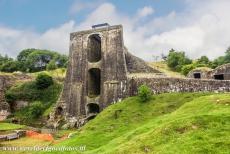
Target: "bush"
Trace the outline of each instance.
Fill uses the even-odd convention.
[[[50,61],[46,67],[47,70],[54,70],[58,68],[56,64],[55,65],[55,61]]]
[[[28,109],[27,116],[29,119],[33,119],[38,118],[41,116],[44,111],[44,109],[45,109],[43,104],[40,102],[35,102],[31,104]]]
[[[185,54],[185,52],[178,52],[172,49],[173,50],[170,50],[168,55],[167,58],[167,63],[168,67],[175,71],[180,72],[183,66],[186,65],[191,64],[192,62],[192,60],[188,58]]]
[[[14,72],[19,70],[18,67],[19,67],[19,63],[16,61],[12,61],[14,60],[10,61],[9,61],[5,63],[1,66],[1,71],[4,72]]]
[[[183,75],[187,75],[189,72],[195,68],[197,68],[193,65],[195,64],[188,64],[190,65],[185,65],[183,66],[181,71]]]
[[[17,100],[17,96],[11,91],[7,91],[5,95],[6,101],[9,103],[11,103]]]
[[[36,79],[36,85],[38,89],[43,89],[47,88],[52,85],[54,84],[53,78],[50,76],[44,73],[40,73],[40,75],[39,73]]]
[[[145,85],[141,85],[138,89],[138,95],[141,101],[142,102],[146,102],[151,99],[152,93],[151,89],[147,86]]]

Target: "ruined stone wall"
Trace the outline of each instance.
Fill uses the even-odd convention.
[[[6,82],[6,78],[4,76],[0,76],[0,102],[3,102],[5,99],[5,95],[4,92],[5,94]]]
[[[230,81],[209,80],[199,79],[195,79],[169,78],[165,77],[157,78],[138,78],[132,77],[134,78],[128,78],[129,95],[132,96],[137,94],[138,87],[143,84],[145,84],[150,87],[155,94],[161,93],[176,92],[203,92],[208,91],[212,92],[216,91],[223,92],[229,92],[230,90]]]
[[[122,98],[127,97],[124,91],[127,79],[126,76],[127,70],[125,60],[123,37],[123,30],[121,24],[116,26],[111,26],[106,28],[94,29],[72,33],[70,37],[70,44],[69,65],[68,67],[62,95],[58,103],[57,107],[64,111],[65,117],[78,117],[88,115],[89,111],[96,112],[101,111],[112,103],[117,101]],[[99,109],[96,107],[97,105]]]
[[[215,78],[215,75],[219,75],[223,74],[224,78],[224,80],[230,80],[230,64],[225,64],[223,65],[222,65],[218,67],[214,70],[213,70],[211,74],[212,78]]]

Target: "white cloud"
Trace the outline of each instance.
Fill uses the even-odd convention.
[[[145,17],[154,13],[154,9],[150,6],[146,6],[143,8],[138,10],[138,16],[141,17]]]
[[[74,23],[75,22],[71,21],[67,23],[55,28],[47,30],[47,31],[41,34],[38,33],[33,31],[23,30],[17,30],[5,27],[0,27],[0,53],[3,54],[7,54],[10,56],[14,57],[22,50],[26,48],[37,48],[54,50],[58,51],[62,53],[67,53],[68,49],[69,35],[70,32],[74,31]]]
[[[229,18],[230,10],[227,6],[230,6],[230,1],[226,0],[208,0],[210,1],[205,0],[201,2],[197,0],[186,0],[187,4],[185,11],[181,12],[172,11],[168,15],[157,17],[151,17],[150,14],[154,13],[154,9],[146,7],[138,10],[134,16],[129,16],[122,13],[111,3],[104,3],[100,5],[86,17],[84,21],[76,24],[74,21],[70,21],[58,27],[50,29],[43,33],[39,33],[27,30],[20,30],[4,27],[0,27],[0,52],[7,52],[9,55],[14,56],[21,50],[25,48],[42,48],[59,51],[64,53],[68,53],[69,37],[69,33],[75,31],[89,29],[91,25],[99,23],[107,22],[111,24],[122,24],[124,28],[124,38],[125,44],[132,53],[147,60],[152,60],[152,55],[159,55],[162,53],[167,53],[169,49],[173,48],[177,50],[183,50],[191,57],[196,58],[202,55],[206,55],[212,58],[222,55],[226,49],[230,44],[230,22]],[[143,22],[142,18],[148,19]]]

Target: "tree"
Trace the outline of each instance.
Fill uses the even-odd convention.
[[[189,64],[193,63],[192,62],[192,60],[191,60],[187,57],[185,56],[185,52],[176,52],[176,51],[172,49],[169,51],[169,55],[167,57],[167,63],[168,67],[169,67],[173,70],[180,72],[183,66]]]
[[[210,62],[208,57],[206,56],[201,56],[197,61],[198,64],[207,64],[208,66],[209,62]]]
[[[26,49],[24,50],[23,50],[18,54],[17,59],[19,62],[25,62],[26,61],[28,56],[37,49]]]
[[[46,69],[52,69],[65,67],[68,60],[68,58],[66,55],[62,55],[56,52],[47,50],[33,49],[24,49],[26,50],[22,50],[17,57],[17,59],[20,63],[21,66],[20,69],[23,72],[35,72],[42,71]],[[47,66],[48,64],[49,66]],[[49,64],[50,62],[50,65]]]
[[[16,61],[10,60],[12,61],[8,61],[1,66],[1,71],[4,72],[13,72],[18,71],[19,65],[17,61]]]

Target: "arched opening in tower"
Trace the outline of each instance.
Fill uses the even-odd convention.
[[[87,105],[88,109],[88,114],[95,114],[99,113],[100,109],[99,110],[99,105],[94,103],[91,103]]]
[[[101,76],[100,69],[96,68],[93,68],[89,70],[88,73],[88,97],[89,97],[93,98],[98,96],[99,94],[100,96],[100,91],[101,87],[100,89],[101,83]]]
[[[87,51],[88,61],[91,62],[97,62],[101,60],[101,36],[100,38],[99,34],[94,34],[90,36],[88,42],[88,53]]]

